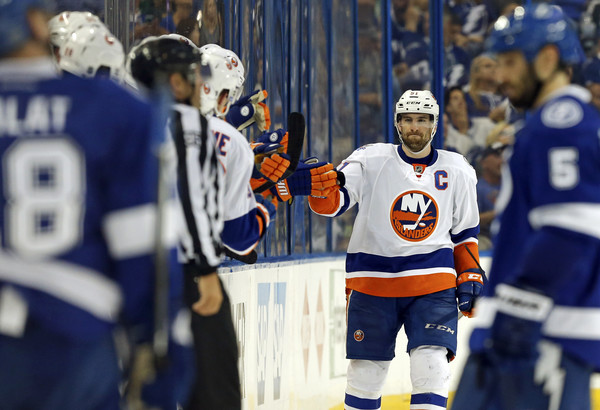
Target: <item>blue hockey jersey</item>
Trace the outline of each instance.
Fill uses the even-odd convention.
[[[41,59],[33,64],[4,60],[0,65],[0,201],[0,293],[9,288],[16,290],[26,302],[27,318],[75,340],[92,340],[110,331],[117,320],[149,330],[153,312],[154,265],[153,257],[157,161],[152,153],[151,106],[109,81],[83,79],[72,76],[59,78],[50,59]]]
[[[508,151],[508,164],[503,171],[501,190],[496,203],[496,209],[499,215],[489,282],[478,305],[476,327],[471,338],[471,348],[476,351],[482,350],[496,311],[494,293],[497,285],[503,283],[513,284],[545,294],[553,299],[554,306],[543,323],[542,332],[545,337],[561,345],[564,352],[600,370],[600,115],[594,107],[588,104],[590,97],[587,91],[577,86],[568,86],[556,91],[543,105],[528,115],[525,125],[518,131],[513,149]]]

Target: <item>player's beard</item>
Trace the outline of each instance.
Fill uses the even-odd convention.
[[[537,97],[542,86],[542,83],[535,73],[532,64],[528,64],[528,70],[519,77],[516,81],[517,86],[505,84],[502,85],[502,91],[508,96],[509,100],[514,107],[521,110],[528,109],[532,107]],[[516,93],[504,92],[506,88],[513,88],[520,87]]]
[[[431,136],[419,133],[412,133],[407,135],[407,136],[402,138],[403,143],[412,153],[417,153],[421,151],[429,144],[431,140]]]

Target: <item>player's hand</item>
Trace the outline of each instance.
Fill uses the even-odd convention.
[[[319,162],[317,158],[312,157],[299,162],[295,172],[291,176],[284,180],[277,183],[274,187],[270,188],[270,192],[280,201],[286,201],[295,196],[303,196],[326,197],[336,190],[340,188],[339,179],[339,174],[334,168],[332,164],[325,162]]]
[[[254,178],[262,176],[274,182],[279,181],[284,173],[290,167],[290,158],[286,155],[287,150],[288,134],[283,128],[272,132],[266,132],[260,135],[254,142],[250,144],[255,154],[255,166],[260,175],[253,175]]]
[[[263,102],[267,98],[268,94],[266,90],[260,90],[241,98],[232,104],[226,116],[226,121],[235,127],[239,130],[243,130],[255,122],[260,131],[264,131],[268,129],[271,124],[269,107]]]
[[[492,351],[498,356],[518,359],[533,360],[538,356],[537,344],[541,337],[541,331],[542,325],[553,307],[553,302],[551,298],[535,291],[528,290],[515,286],[500,283],[496,288],[497,313],[491,329]]]
[[[217,273],[215,272],[210,274],[197,277],[197,285],[200,296],[199,300],[192,306],[194,312],[202,316],[210,316],[216,314],[220,309],[223,299],[223,294],[221,284]]]
[[[464,272],[459,275],[456,282],[457,284],[457,288],[458,308],[466,317],[473,317],[475,304],[482,291],[484,283],[482,275],[480,273],[468,272]]]
[[[146,409],[176,409],[179,403],[184,403],[188,398],[191,390],[195,372],[194,367],[194,353],[191,345],[180,344],[171,340],[169,347],[167,362],[160,366],[154,365],[154,372],[152,377],[149,382],[144,384],[141,390],[141,397],[143,405],[141,408]]]

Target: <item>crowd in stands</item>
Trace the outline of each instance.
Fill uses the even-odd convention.
[[[443,33],[445,51],[444,58],[444,121],[444,148],[463,154],[476,169],[479,177],[478,190],[481,221],[480,250],[489,249],[490,224],[493,218],[493,207],[500,185],[501,151],[513,142],[515,126],[524,115],[515,110],[504,96],[496,75],[496,62],[493,56],[485,53],[485,41],[492,25],[499,16],[509,13],[524,2],[503,0],[444,0]],[[392,0],[391,4],[394,99],[407,89],[430,89],[431,75],[429,64],[429,5],[427,0]],[[572,81],[587,88],[592,93],[592,103],[600,110],[600,0],[560,0],[552,2],[563,8],[579,31],[588,59],[581,67],[573,67]]]
[[[490,150],[490,146],[506,146],[513,139],[514,125],[524,116],[512,107],[504,96],[496,75],[496,62],[493,56],[485,53],[485,41],[492,25],[499,16],[510,13],[525,1],[495,0],[443,0],[444,84],[444,148],[462,153],[477,170],[480,177],[484,174],[484,162],[501,149]],[[430,89],[432,76],[429,51],[429,0],[390,0],[393,102],[407,89]],[[358,106],[360,144],[381,141],[385,132],[385,124],[382,75],[384,71],[382,52],[382,2],[378,0],[358,0],[359,62]],[[210,43],[224,45],[223,0],[136,0],[134,34],[136,42],[148,36],[176,33],[186,36],[199,46]],[[577,27],[588,59],[581,67],[573,67],[572,81],[587,88],[592,93],[592,103],[600,109],[600,0],[554,0],[554,4],[561,6]],[[100,16],[103,12],[103,0],[58,0],[71,10],[95,8]],[[486,188],[487,199],[493,204],[498,191],[499,180],[494,189]],[[482,231],[486,233],[485,218],[482,217]]]

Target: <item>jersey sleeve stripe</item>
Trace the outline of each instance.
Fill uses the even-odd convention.
[[[107,215],[103,222],[103,228],[110,254],[116,259],[124,259],[151,253],[154,247],[154,229],[156,221],[156,206],[152,203],[125,209],[113,212]]]
[[[543,206],[531,210],[528,216],[530,223],[534,229],[539,229],[545,226],[552,226],[562,228],[591,236],[600,239],[600,208],[597,203],[563,203]],[[577,215],[576,219],[572,215]]]
[[[42,291],[88,312],[102,320],[109,322],[116,322],[122,303],[122,294],[118,285],[101,273],[91,269],[69,263],[56,261],[33,262],[20,259],[4,254],[0,254],[0,280],[11,282],[15,284]]]
[[[466,229],[461,232],[457,234],[451,234],[451,239],[454,244],[459,244],[470,238],[476,238],[479,233],[480,229],[479,224],[475,227]]]
[[[156,221],[156,207],[153,203],[112,212],[106,216],[103,222],[103,229],[111,256],[116,259],[125,259],[149,254],[154,251],[154,229]],[[170,247],[175,246],[177,239],[176,226],[174,222],[175,218],[177,203],[174,201],[169,201],[166,205],[166,220],[164,221],[163,238],[163,245]]]

